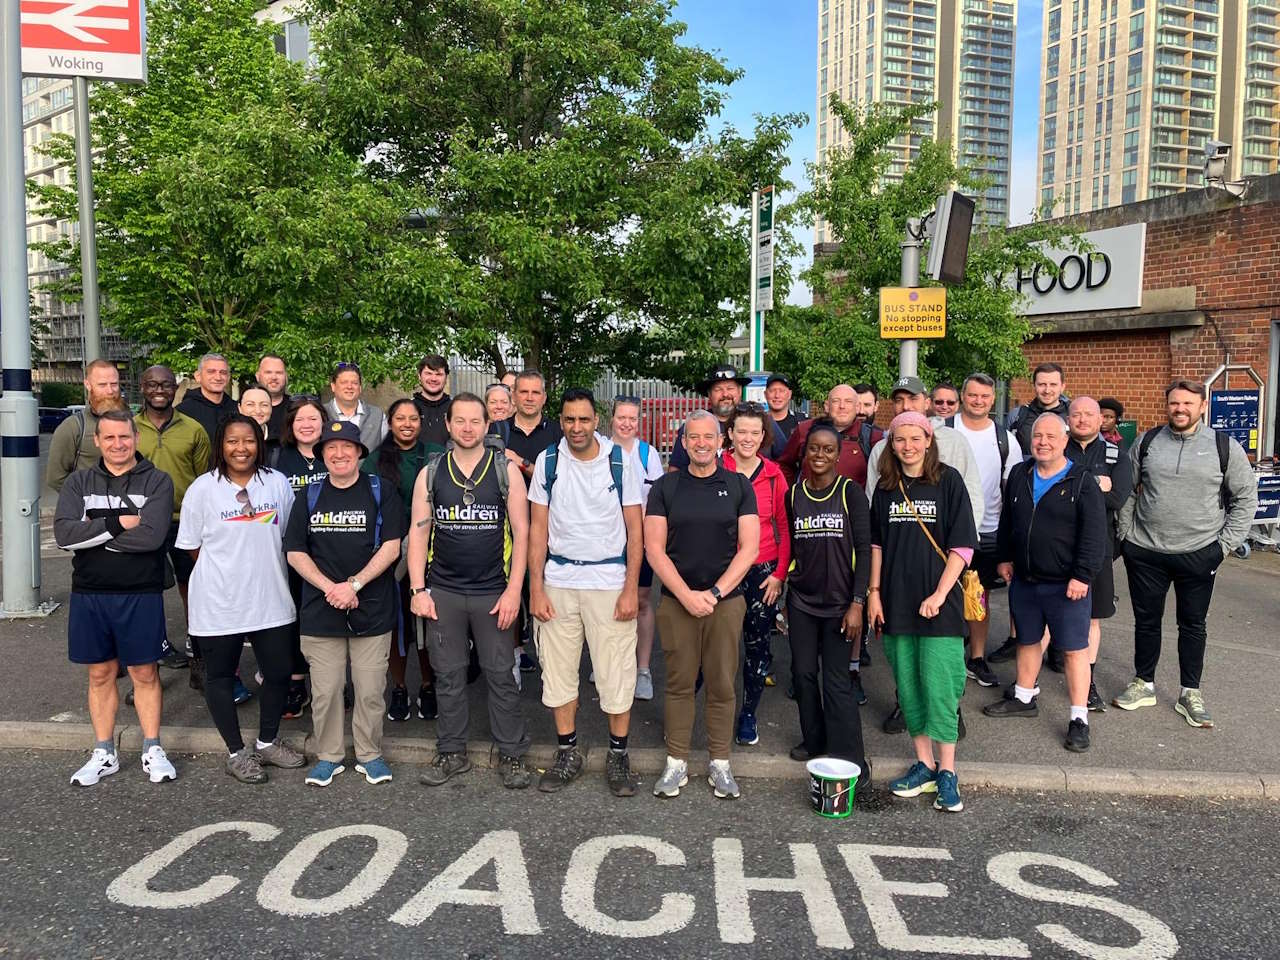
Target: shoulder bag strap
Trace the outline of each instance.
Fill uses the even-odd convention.
[[[927,527],[923,522],[915,508],[914,504],[907,494],[900,479],[898,485],[901,493],[904,499],[920,527],[927,537],[935,550],[945,563],[947,559],[947,555],[939,546]]]

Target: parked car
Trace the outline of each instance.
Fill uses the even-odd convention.
[[[72,408],[68,407],[38,407],[39,430],[43,433],[52,433],[61,422],[72,414]]]

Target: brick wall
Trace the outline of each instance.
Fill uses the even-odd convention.
[[[1047,334],[1030,341],[1023,349],[1030,367],[1049,359],[1063,366],[1069,395],[1114,396],[1126,406],[1126,417],[1138,419],[1140,429],[1163,421],[1163,389],[1171,379],[1182,377],[1203,381],[1231,354],[1232,363],[1250,363],[1264,380],[1268,377],[1271,323],[1280,319],[1280,198],[1269,189],[1260,202],[1209,209],[1210,201],[1151,206],[1155,202],[1114,209],[1073,224],[1083,231],[1133,221],[1144,213],[1149,214],[1143,284],[1145,290],[1195,286],[1195,308],[1206,313],[1207,321],[1202,327],[1142,330],[1089,334]],[[1025,402],[1034,394],[1028,381],[1015,381],[1011,388],[1012,402]],[[1242,389],[1253,382],[1237,374],[1227,386]],[[1118,218],[1131,211],[1127,221]]]

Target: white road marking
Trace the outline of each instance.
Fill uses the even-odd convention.
[[[386,827],[368,824],[358,824],[324,830],[305,837],[265,876],[257,892],[257,901],[263,908],[291,917],[313,917],[326,916],[359,906],[373,897],[388,881],[407,851],[408,839],[403,833]],[[348,883],[338,891],[321,898],[296,897],[293,892],[301,877],[323,851],[335,842],[349,837],[368,837],[374,839],[377,845],[372,857]]]
[[[592,838],[579,845],[571,856],[562,887],[561,905],[566,917],[589,932],[610,936],[626,938],[656,937],[675,933],[684,928],[693,918],[696,906],[694,897],[686,893],[662,893],[659,911],[642,920],[621,920],[599,910],[596,896],[600,869],[606,857],[616,850],[638,849],[651,853],[657,866],[685,866],[687,858],[679,848],[658,838],[640,835],[613,835]],[[617,900],[625,898],[625,893],[611,884],[605,892],[606,898]]]
[[[60,723],[73,721],[77,719],[77,714],[72,711],[66,711],[54,715],[49,718],[49,722],[58,722]]]
[[[492,831],[487,833],[467,851],[430,881],[427,885],[390,917],[391,921],[406,926],[416,925],[431,916],[437,908],[447,903],[475,906],[496,907],[500,912],[506,934],[536,935],[542,932],[537,919],[532,891],[518,833],[514,831]],[[491,861],[495,865],[496,889],[492,891],[466,889],[462,886]]]
[[[240,879],[227,875],[216,875],[195,887],[179,891],[155,891],[148,886],[157,875],[206,838],[220,833],[237,832],[246,834],[252,842],[272,841],[282,831],[273,825],[251,821],[229,821],[200,826],[184,832],[122,873],[107,888],[107,897],[114,902],[130,907],[168,909],[183,909],[204,905],[228,893],[239,884]]]
[[[879,944],[886,949],[914,952],[975,956],[1028,958],[1032,955],[1026,943],[1015,938],[993,940],[967,936],[924,935],[911,933],[903,916],[894,903],[894,896],[944,898],[950,895],[946,885],[939,882],[924,883],[886,880],[875,864],[873,857],[921,859],[951,861],[950,851],[941,848],[840,844],[838,849],[855,881]]]
[[[755,942],[755,933],[749,909],[749,895],[751,891],[798,893],[803,900],[809,921],[819,947],[835,949],[853,949],[853,943],[814,844],[794,843],[789,845],[795,871],[793,877],[747,877],[744,872],[743,845],[739,839],[718,838],[713,841],[714,880],[719,933],[722,942],[747,944]]]
[[[1018,895],[1035,901],[1097,910],[1118,918],[1139,932],[1140,941],[1129,948],[1098,944],[1078,936],[1061,924],[1040,924],[1036,929],[1055,944],[1093,960],[1169,960],[1179,951],[1177,937],[1168,926],[1147,912],[1100,895],[1048,888],[1022,879],[1021,870],[1028,866],[1045,866],[1060,869],[1099,887],[1116,887],[1119,883],[1091,866],[1063,857],[1031,852],[1010,852],[994,856],[987,864],[987,874],[993,881]]]

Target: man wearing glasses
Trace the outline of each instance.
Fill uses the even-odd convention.
[[[358,428],[361,441],[368,450],[378,449],[388,430],[382,409],[375,405],[366,403],[361,399],[363,380],[359,365],[353,362],[342,362],[336,365],[330,383],[333,396],[326,406],[332,420],[340,422],[350,422]]]
[[[953,384],[945,381],[934,386],[930,394],[930,414],[936,421],[955,416],[960,406],[959,393]]]
[[[194,565],[190,552],[175,548],[183,496],[198,476],[207,471],[211,458],[211,440],[199,422],[175,409],[174,400],[177,384],[176,377],[169,367],[158,365],[146,368],[141,377],[142,410],[134,419],[137,429],[137,451],[158,469],[167,474],[173,482],[174,498],[171,522],[165,542],[184,610],[184,625],[189,620],[188,587]],[[180,669],[188,666],[188,657],[175,645],[163,662],[167,668]],[[202,688],[198,672],[192,676],[192,688]],[[185,647],[198,657],[189,640]]]
[[[473,639],[488,686],[489,727],[499,750],[501,780],[507,789],[527,789],[532,776],[524,761],[530,742],[520,703],[520,691],[514,675],[513,629],[520,611],[528,541],[528,509],[524,482],[517,467],[501,453],[484,445],[488,415],[481,399],[468,392],[452,397],[446,417],[453,448],[418,474],[412,499],[412,522],[407,543],[412,614],[423,618],[438,700],[437,753],[420,778],[425,785],[438,786],[472,767],[466,751],[469,720],[467,684],[469,634]]]

